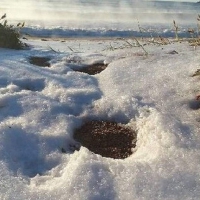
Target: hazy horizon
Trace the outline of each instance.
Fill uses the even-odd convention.
[[[185,3],[181,4],[166,3],[170,0],[158,0],[160,1],[152,0],[146,0],[142,1],[136,0],[112,0],[108,1],[104,0],[100,1],[84,0],[75,0],[77,1],[69,0],[26,0],[28,1],[18,0],[14,2],[11,0],[3,0],[0,10],[1,14],[7,13],[8,20],[14,21],[25,20],[27,25],[32,25],[42,27],[60,26],[70,28],[80,27],[83,28],[89,27],[116,28],[126,27],[126,29],[132,29],[138,22],[154,24],[157,23],[171,23],[174,19],[179,23],[195,22],[197,14],[199,14],[199,4],[189,4]],[[195,0],[187,0],[187,2],[195,3]],[[177,0],[173,2],[183,2],[183,0]]]

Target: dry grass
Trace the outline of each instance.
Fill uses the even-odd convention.
[[[20,41],[20,30],[24,25],[24,23],[18,23],[16,26],[12,25],[8,25],[6,18],[6,14],[4,14],[0,19],[0,47],[2,48],[19,49],[23,49],[25,46],[25,44]]]

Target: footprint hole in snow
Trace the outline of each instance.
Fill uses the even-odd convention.
[[[29,58],[29,62],[34,65],[36,65],[42,67],[50,67],[50,61],[49,63],[50,59],[49,57],[44,57],[34,56],[30,56]]]
[[[74,69],[74,71],[76,71],[86,73],[90,75],[94,75],[99,73],[106,69],[106,67],[109,65],[102,63],[95,63],[93,64],[84,66],[84,67],[78,69]]]
[[[79,128],[74,131],[74,135],[73,136],[75,141],[79,142],[81,145],[87,148],[92,152],[96,154],[98,154],[104,157],[108,157],[116,159],[124,159],[128,157],[133,153],[132,149],[136,147],[137,136],[137,132],[123,125],[110,121],[103,121],[91,120],[93,121],[89,121],[84,124]]]

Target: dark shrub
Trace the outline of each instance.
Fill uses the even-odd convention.
[[[3,20],[6,16],[7,15],[3,15],[0,20],[0,47],[3,48],[19,49],[23,49],[25,45],[20,41],[20,29],[25,25],[20,23],[16,26],[10,25],[7,24],[7,20]]]

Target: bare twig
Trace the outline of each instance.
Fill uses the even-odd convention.
[[[146,56],[148,56],[148,52],[146,51],[142,44],[141,45],[137,38],[134,38],[134,39],[139,47],[141,47],[145,53]]]
[[[175,36],[176,40],[178,40],[179,42],[178,31],[178,26],[175,21],[174,19],[173,22],[175,32]]]
[[[48,46],[50,49],[51,50],[56,53],[60,53],[59,49],[58,51],[54,50],[51,46],[48,45]]]

